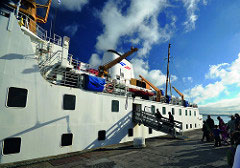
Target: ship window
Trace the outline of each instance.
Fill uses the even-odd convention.
[[[162,112],[164,116],[166,113],[166,107],[162,107]]]
[[[185,114],[187,117],[187,110],[185,110]]]
[[[181,117],[182,113],[182,110],[180,108],[179,110],[179,114]]]
[[[116,79],[119,80],[120,80],[120,76],[118,75],[116,75]]]
[[[106,131],[104,130],[100,130],[102,131],[98,131],[98,140],[105,140],[106,138]]]
[[[149,134],[152,134],[152,128],[149,128]]]
[[[16,137],[14,138],[8,138],[4,140],[3,147],[3,154],[7,155],[8,154],[12,154],[19,153],[20,151],[21,143],[21,139],[20,137]]]
[[[119,112],[119,101],[117,100],[112,100],[112,112]]]
[[[186,129],[188,129],[188,124],[186,124]]]
[[[176,109],[172,108],[172,115],[175,115],[175,110]]]
[[[8,96],[7,105],[9,107],[26,107],[27,97],[27,93],[28,93],[27,89],[20,88],[10,87],[8,92]]]
[[[191,111],[190,109],[189,114],[191,117]]]
[[[151,105],[151,110],[152,114],[155,114],[155,106],[153,105]]]
[[[132,129],[128,129],[128,136],[131,137],[133,136],[133,129],[131,128]]]
[[[192,124],[190,124],[190,128],[192,128]]]
[[[63,98],[63,109],[66,110],[75,110],[76,98],[76,96],[74,95],[69,95],[65,94]]]
[[[72,133],[68,133],[66,134],[62,134],[61,141],[61,146],[68,146],[72,145],[73,134]]]
[[[195,127],[196,129],[197,125],[195,122]]]
[[[196,111],[194,111],[194,116],[196,116]]]

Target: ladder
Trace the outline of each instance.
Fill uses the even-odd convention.
[[[148,127],[157,131],[163,132],[167,134],[171,135],[176,138],[181,138],[182,136],[182,122],[174,120],[174,123],[170,123],[168,118],[164,117],[161,117],[161,119],[156,118],[156,117],[153,113],[149,112],[146,111],[146,107],[145,106],[144,110],[137,110],[133,111],[133,122],[137,124],[142,124],[147,127]]]

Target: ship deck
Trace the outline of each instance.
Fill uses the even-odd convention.
[[[161,168],[170,167],[194,167],[209,168],[214,167],[223,168],[228,167],[227,162],[226,153],[230,146],[224,146],[216,148],[213,147],[213,142],[211,143],[202,142],[200,141],[202,134],[202,130],[194,130],[183,134],[189,138],[185,139],[186,140],[174,139],[168,136],[146,139],[146,148],[135,148],[132,146],[132,142],[110,146],[90,151],[77,153],[42,159],[35,160],[9,165],[5,165],[4,167],[36,168],[63,168],[67,167],[71,168],[86,167],[97,167],[108,168],[115,167],[113,168],[132,167],[163,167]]]

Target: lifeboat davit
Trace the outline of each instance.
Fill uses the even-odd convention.
[[[135,93],[135,95],[140,96],[153,96],[154,94],[155,93],[146,90],[142,90],[134,88],[129,88],[129,92]]]

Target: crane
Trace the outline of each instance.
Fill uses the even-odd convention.
[[[108,74],[107,70],[111,68],[118,63],[119,63],[124,59],[133,53],[139,50],[137,49],[139,48],[135,48],[131,47],[131,50],[127,52],[122,55],[121,55],[117,52],[113,50],[108,50],[108,52],[112,52],[119,55],[121,57],[116,58],[115,60],[111,61],[106,64],[102,66],[99,66],[98,70],[99,72],[98,76],[100,77],[104,77],[103,76]]]
[[[9,4],[11,7],[16,8],[18,15],[18,11],[26,15],[30,18],[28,21],[28,26],[30,30],[34,33],[36,33],[37,29],[36,24],[36,22],[41,23],[46,23],[49,13],[52,0],[47,0],[49,1],[45,4],[39,4],[34,0],[19,0],[19,2],[18,6]],[[37,15],[37,10],[38,8],[42,8],[46,9],[45,15],[44,17],[40,16]]]
[[[150,82],[140,75],[139,76],[140,78],[149,85],[157,92],[157,96],[156,101],[159,102],[160,102],[160,99],[162,95],[161,90],[155,86]]]
[[[184,100],[184,95],[177,89],[173,86],[171,87],[181,96],[182,100],[183,102]]]

